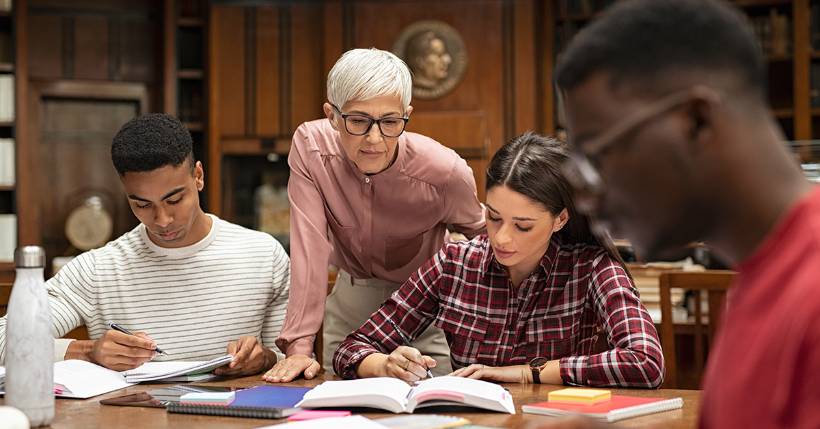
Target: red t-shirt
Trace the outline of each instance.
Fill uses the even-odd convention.
[[[754,254],[738,266],[739,277],[728,298],[728,306],[719,336],[710,357],[703,388],[700,422],[700,428],[820,428],[820,189],[815,189],[793,207],[768,236]]]

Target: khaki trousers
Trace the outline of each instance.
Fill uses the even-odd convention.
[[[323,325],[323,366],[326,372],[333,373],[333,355],[340,344],[348,335],[359,328],[401,285],[378,279],[351,279],[350,275],[344,271],[340,270],[332,291],[327,299]],[[443,331],[431,324],[411,345],[437,361],[437,366],[430,370],[437,376],[446,374],[452,371],[449,349]]]

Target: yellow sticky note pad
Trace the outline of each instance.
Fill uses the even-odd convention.
[[[593,404],[606,401],[611,399],[611,391],[607,390],[597,389],[567,388],[554,391],[548,392],[548,401],[555,402],[587,404]]]

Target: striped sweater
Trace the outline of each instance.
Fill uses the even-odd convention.
[[[207,360],[224,354],[228,343],[242,336],[255,336],[281,357],[274,343],[281,329],[286,310],[289,286],[289,258],[280,244],[268,234],[250,230],[210,215],[213,221],[210,233],[199,242],[183,248],[162,248],[151,242],[142,224],[103,247],[79,255],[46,282],[48,291],[54,337],[59,338],[78,326],[86,325],[91,339],[97,339],[105,333],[109,320],[130,329],[147,332],[168,355],[158,356],[155,360]],[[0,362],[4,361],[6,353],[5,316],[0,321]],[[56,339],[55,344],[55,360],[62,360],[70,340]]]

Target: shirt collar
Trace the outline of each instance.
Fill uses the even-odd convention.
[[[554,265],[558,258],[558,253],[561,247],[561,240],[555,235],[553,235],[544,254],[541,259],[539,265],[545,275],[549,275],[552,271]],[[492,270],[500,270],[506,273],[506,268],[496,260],[489,238],[485,235],[484,240],[484,245],[486,250],[484,259],[482,262],[482,271],[486,273]]]

